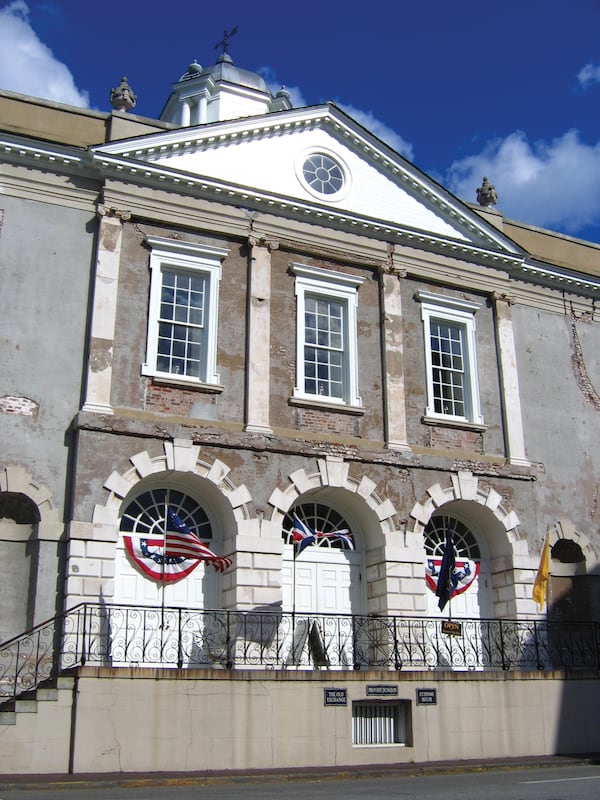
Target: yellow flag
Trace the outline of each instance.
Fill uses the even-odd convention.
[[[547,598],[547,591],[549,575],[550,549],[549,531],[548,529],[541,553],[540,561],[533,589],[533,599],[541,609],[544,605]]]

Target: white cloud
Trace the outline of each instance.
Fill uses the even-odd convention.
[[[595,65],[588,63],[581,69],[577,75],[577,79],[582,89],[587,89],[592,85],[600,82],[600,65]]]
[[[499,196],[498,207],[506,216],[540,226],[557,228],[573,235],[586,226],[600,223],[600,142],[591,146],[581,141],[577,131],[572,130],[549,143],[543,142],[530,143],[523,132],[517,131],[503,139],[488,143],[480,153],[454,162],[448,170],[445,183],[456,194],[469,202],[476,202],[476,190],[485,175],[496,188]]]
[[[270,66],[264,66],[257,69],[257,72],[262,76],[271,92],[275,96],[281,89],[285,89],[290,96],[290,100],[294,108],[306,107],[307,103],[299,87],[284,86],[278,79],[275,71]]]
[[[290,100],[294,108],[300,108],[306,106],[307,104],[305,100],[299,87],[282,86],[274,87],[269,87],[275,96],[280,89],[284,89],[290,96]]]
[[[360,124],[366,128],[373,134],[409,160],[413,160],[414,152],[413,146],[388,126],[376,118],[370,111],[366,112],[349,105],[337,103],[343,110]]]
[[[29,9],[24,0],[14,0],[0,10],[0,88],[80,107],[89,107],[89,98],[87,92],[77,89],[72,75],[66,66],[55,58],[51,50],[42,43],[32,28],[29,19]]]
[[[411,161],[413,157],[413,146],[388,126],[379,120],[369,111],[365,112],[350,105],[335,101],[337,105],[350,116],[376,136]],[[283,86],[278,82],[276,74],[272,68],[265,66],[257,70],[263,77],[270,91],[275,95]],[[300,108],[308,105],[300,89],[296,87],[284,86],[290,96],[293,108]]]

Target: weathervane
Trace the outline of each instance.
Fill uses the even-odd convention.
[[[215,49],[222,48],[222,55],[228,55],[229,43],[230,39],[237,33],[237,26],[232,28],[229,32],[226,29],[224,32],[223,39],[216,43]]]

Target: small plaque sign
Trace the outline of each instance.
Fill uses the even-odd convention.
[[[462,636],[462,627],[461,623],[455,621],[449,620],[443,620],[441,624],[441,633],[451,636]]]
[[[398,685],[366,685],[366,692],[367,696],[398,696]]]
[[[417,699],[417,705],[437,705],[437,689],[433,688],[430,689],[426,688],[416,689]]]
[[[324,688],[324,706],[343,706],[347,705],[347,690],[344,688]]]

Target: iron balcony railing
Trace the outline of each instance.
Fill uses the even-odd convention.
[[[327,615],[255,611],[193,610],[171,607],[164,608],[85,603],[0,646],[0,702],[5,702],[74,667],[84,665],[194,668],[339,669],[498,670],[517,669],[600,669],[600,624],[593,622],[558,622],[535,620],[456,619],[450,625],[443,619],[396,616]]]

